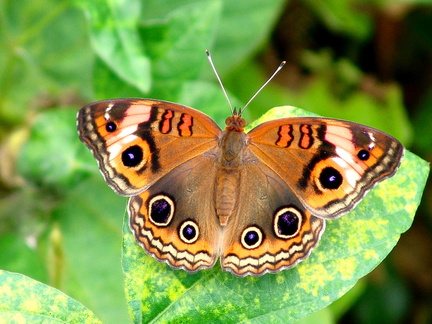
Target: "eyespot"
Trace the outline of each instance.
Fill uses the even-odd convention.
[[[282,239],[288,239],[294,237],[299,233],[303,219],[303,216],[300,210],[292,206],[290,207],[284,207],[280,209],[275,213],[274,220],[274,232],[276,236]]]
[[[339,171],[332,167],[324,167],[326,168],[322,169],[319,177],[319,181],[321,185],[324,189],[337,189],[341,186],[343,179],[342,175]]]
[[[369,159],[370,158],[370,154],[367,150],[363,149],[361,150],[357,153],[358,158],[363,161],[365,161]]]
[[[135,145],[127,148],[122,154],[122,161],[125,167],[134,167],[138,165],[142,162],[144,156],[143,155],[143,151],[141,147],[137,145]]]
[[[254,249],[258,247],[262,244],[263,240],[263,235],[262,231],[259,227],[255,226],[251,226],[243,230],[243,231],[241,235],[241,243],[244,248],[249,249]]]
[[[153,197],[149,202],[148,206],[149,214],[149,218],[152,223],[157,226],[168,226],[171,221],[175,211],[175,204],[173,200],[169,197],[165,195],[160,194]]]
[[[190,220],[185,220],[181,225],[179,229],[179,235],[182,241],[189,244],[196,242],[199,236],[199,229],[197,225],[194,221]]]
[[[105,127],[106,127],[106,131],[109,132],[114,132],[117,128],[117,127],[116,123],[115,123],[111,121],[112,122],[108,122]]]

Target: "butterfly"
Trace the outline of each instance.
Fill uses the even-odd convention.
[[[183,269],[190,273],[213,267],[219,258],[222,269],[241,277],[248,275],[260,276],[266,273],[275,273],[294,266],[309,256],[324,232],[326,220],[334,219],[352,210],[372,187],[395,173],[404,153],[404,147],[394,138],[378,130],[351,122],[319,117],[298,117],[277,119],[260,124],[247,133],[243,130],[246,124],[240,112],[234,111],[226,120],[224,131],[209,117],[200,111],[178,104],[153,99],[115,99],[92,103],[80,109],[77,116],[77,126],[80,138],[92,152],[108,185],[118,194],[130,197],[128,207],[131,229],[137,241],[148,254],[176,269]]]
[[[280,66],[241,110],[231,109],[224,131],[209,117],[200,111],[178,104],[154,99],[118,99],[95,102],[82,107],[77,114],[77,126],[80,139],[91,150],[108,185],[119,195],[129,196],[128,211],[131,231],[146,253],[176,269],[183,269],[190,273],[213,267],[219,258],[222,269],[241,277],[248,275],[259,276],[291,268],[309,256],[320,240],[325,228],[325,221],[337,218],[353,209],[374,185],[395,174],[402,160],[405,148],[394,138],[378,130],[354,123],[335,119],[311,117],[282,118],[262,123],[245,134],[246,120],[241,116],[245,108],[284,65],[283,61]],[[228,97],[208,51],[205,53],[228,101]]]

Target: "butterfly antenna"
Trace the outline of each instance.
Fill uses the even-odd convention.
[[[252,101],[261,91],[274,77],[282,68],[286,63],[286,61],[282,61],[278,67],[275,71],[269,78],[256,92],[250,99],[243,108],[240,112],[240,116],[243,113],[246,108]]]
[[[212,68],[220,85],[228,103],[232,114],[234,114],[233,108],[224,86],[221,80],[213,63],[209,50],[206,50],[206,54]]]

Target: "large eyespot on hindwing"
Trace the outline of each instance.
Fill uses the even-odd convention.
[[[199,228],[195,221],[189,219],[185,221],[180,225],[179,230],[179,236],[180,238],[184,243],[191,244],[197,241],[200,235]]]
[[[252,225],[244,229],[241,235],[240,241],[242,246],[246,249],[251,250],[256,248],[260,246],[262,243],[264,239],[263,231],[257,226]]]
[[[165,227],[169,225],[172,219],[175,212],[175,203],[173,199],[163,194],[153,196],[149,201],[148,206],[149,220],[155,225],[159,227]]]
[[[281,239],[289,239],[295,237],[300,231],[302,223],[304,218],[302,212],[298,209],[292,206],[287,207],[282,207],[275,213],[273,221],[273,229],[276,236]]]

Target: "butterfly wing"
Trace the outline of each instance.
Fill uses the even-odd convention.
[[[100,169],[107,182],[119,195],[134,195],[148,188],[161,177],[183,163],[212,149],[217,145],[217,140],[221,130],[208,116],[196,110],[180,105],[162,101],[143,99],[119,99],[101,101],[84,106],[78,113],[77,120],[77,126],[80,138],[93,153],[99,164]]]
[[[317,244],[325,228],[325,220],[314,216],[306,210],[296,196],[281,178],[264,163],[256,163],[253,158],[243,163],[241,180],[239,187],[239,197],[234,214],[230,219],[223,234],[222,247],[221,265],[224,270],[229,271],[238,276],[252,275],[259,276],[268,273],[273,273],[292,267],[309,256],[312,250]]]
[[[221,226],[215,211],[215,188],[218,166],[217,156],[203,154],[177,167],[156,182],[147,190],[130,198],[129,204],[130,226],[135,238],[148,254],[176,269],[181,268],[191,273],[212,267],[220,255],[222,268],[238,276],[253,275],[259,276],[269,272],[275,272],[292,267],[306,258],[317,244],[325,227],[325,220],[313,216],[302,205],[287,185],[270,169],[264,164],[251,160],[242,166],[240,182],[238,186],[239,196],[234,212],[226,226]]]
[[[287,118],[264,123],[251,130],[248,134],[251,152],[259,160],[265,162],[280,179],[289,186],[303,204],[313,215],[329,219],[335,218],[351,210],[375,184],[393,175],[396,171],[401,161],[404,151],[403,146],[394,138],[378,130],[361,125],[349,122],[323,118]]]
[[[203,155],[194,158],[180,165],[155,182],[148,190],[130,198],[129,205],[130,227],[136,239],[146,252],[161,262],[165,262],[173,268],[181,268],[191,273],[201,269],[211,268],[216,261],[219,254],[218,248],[221,230],[215,211],[214,200],[214,186],[216,175],[216,162],[214,158]]]

